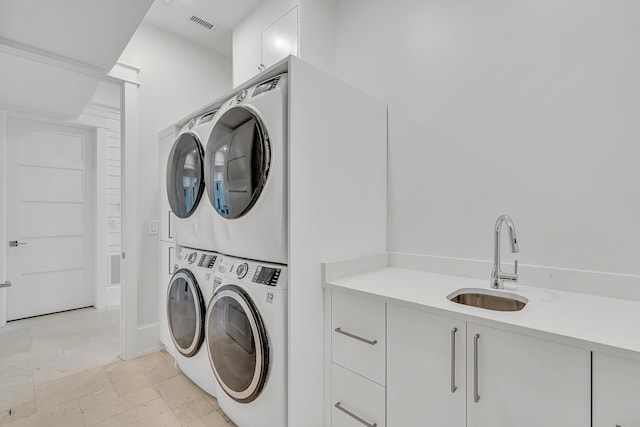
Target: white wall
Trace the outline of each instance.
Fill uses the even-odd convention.
[[[143,24],[134,35],[119,61],[140,67],[140,87],[138,91],[139,129],[139,173],[138,177],[139,213],[139,239],[138,324],[143,326],[156,323],[158,316],[157,290],[158,270],[158,236],[147,235],[147,220],[157,219],[158,192],[165,183],[158,182],[158,132],[231,89],[231,63],[230,58],[188,42],[151,25]]]
[[[639,242],[640,238],[640,169],[636,166],[640,155],[640,78],[640,29],[635,18],[640,14],[640,3],[621,0],[569,0],[561,2],[530,0],[501,1],[447,0],[339,0],[338,10],[336,70],[339,77],[390,103],[389,126],[390,141],[388,249],[392,251],[487,261],[492,259],[492,227],[498,215],[506,212],[514,218],[520,243],[520,261],[525,264],[573,270],[591,270],[629,275],[640,286]],[[603,276],[602,287],[615,276]]]

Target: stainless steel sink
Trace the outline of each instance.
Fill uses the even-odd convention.
[[[497,311],[520,311],[527,305],[528,299],[519,295],[503,292],[499,292],[488,289],[478,289],[469,288],[465,289],[459,289],[446,297],[451,301],[461,304]]]

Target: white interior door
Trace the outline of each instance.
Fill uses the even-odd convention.
[[[7,276],[12,282],[7,299],[8,320],[16,319],[93,305],[94,298],[93,267],[93,197],[92,184],[95,167],[93,159],[94,134],[84,129],[50,124],[33,120],[7,118],[7,177],[7,236],[10,244],[7,250]]]

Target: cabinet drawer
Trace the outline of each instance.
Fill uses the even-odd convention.
[[[332,406],[331,427],[385,427],[385,388],[336,364],[332,364]]]
[[[360,296],[333,291],[332,296],[332,361],[380,384],[385,386],[386,311],[384,302]]]

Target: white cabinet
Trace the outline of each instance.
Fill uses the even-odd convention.
[[[331,423],[332,427],[357,427],[368,426],[385,427],[385,388],[386,348],[386,307],[384,302],[348,293],[332,292],[331,301],[331,337],[332,345],[331,360]]]
[[[584,427],[590,425],[590,352],[585,350],[408,308],[387,304],[387,422],[389,427],[407,427],[427,425],[454,427]]]
[[[464,321],[454,320],[417,310],[389,304],[387,310],[387,418],[389,427],[431,426],[466,427],[466,325]]]
[[[299,29],[298,0],[278,0],[258,5],[241,23],[234,28],[233,35],[233,53],[232,57],[233,65],[233,86],[236,87],[289,55],[299,56],[299,43],[298,39]]]
[[[467,323],[467,427],[507,427],[511,426],[526,427],[584,427],[590,425],[590,351],[505,331]]]
[[[593,352],[593,427],[631,427],[640,426],[640,412],[638,408],[640,401],[640,362],[615,357]]]
[[[261,36],[261,69],[270,67],[279,61],[290,55],[298,56],[298,5],[290,10],[267,28],[262,31]]]

